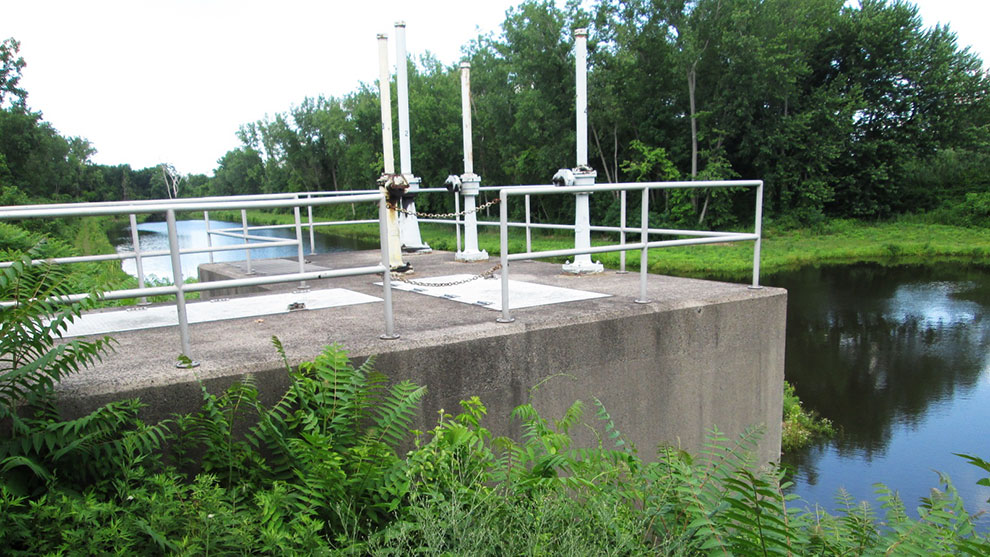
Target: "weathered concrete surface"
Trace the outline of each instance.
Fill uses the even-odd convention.
[[[278,335],[293,363],[314,358],[326,344],[341,343],[357,359],[377,354],[378,368],[394,379],[408,379],[428,387],[419,425],[430,428],[440,408],[457,412],[459,400],[477,394],[489,408],[488,427],[498,434],[516,432],[508,414],[513,407],[532,398],[543,416],[557,419],[576,398],[586,402],[585,422],[595,424],[593,398],[601,399],[620,430],[648,459],[662,442],[697,451],[712,425],[733,437],[754,424],[767,427],[757,455],[762,463],[779,457],[785,333],[786,291],[773,288],[754,290],[742,285],[651,275],[648,282],[650,304],[638,304],[638,274],[563,275],[559,263],[512,262],[510,279],[610,294],[607,298],[514,310],[515,323],[496,324],[497,311],[409,292],[393,291],[397,340],[382,340],[384,305],[379,303],[192,325],[192,356],[202,366],[186,371],[174,366],[180,343],[175,327],[115,334],[118,349],[96,368],[83,371],[61,383],[62,405],[73,414],[122,396],[138,396],[149,405],[148,419],[196,409],[202,397],[199,380],[213,393],[245,374],[253,374],[262,391],[273,400],[283,393],[287,375],[269,340]],[[416,267],[415,279],[488,270],[495,262],[457,263],[450,252],[406,256]],[[377,251],[310,256],[313,264],[334,268],[375,264],[379,257]],[[364,276],[317,282],[311,286],[346,288],[381,298],[377,277]],[[239,274],[220,265],[203,270],[230,276]]]

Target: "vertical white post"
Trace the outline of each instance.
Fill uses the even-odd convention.
[[[399,338],[399,335],[394,332],[394,318],[392,298],[391,275],[389,271],[390,261],[390,253],[388,223],[388,215],[391,211],[387,210],[386,206],[387,198],[383,196],[379,203],[379,222],[380,240],[381,262],[384,269],[383,276],[383,291],[385,332],[379,337],[384,340],[394,340]]]
[[[761,180],[756,191],[755,229],[754,232],[758,237],[755,241],[754,246],[753,269],[753,275],[751,289],[759,289],[763,287],[759,285],[760,269],[760,261],[762,237],[763,190],[764,190],[763,183]]]
[[[576,152],[577,166],[573,169],[574,185],[594,185],[597,173],[587,165],[587,29],[575,29],[576,87]],[[590,193],[576,193],[575,208],[575,249],[591,249],[590,201]],[[593,262],[590,254],[575,255],[574,262],[563,265],[563,271],[572,274],[582,274],[603,272],[604,266],[599,262]]]
[[[525,215],[526,249],[527,253],[532,253],[531,228],[531,205],[530,194],[524,195]]]
[[[184,284],[182,274],[180,249],[176,225],[175,213],[173,209],[167,209],[166,214],[167,226],[174,287],[176,291],[176,306],[180,336],[181,352],[182,356],[189,358],[188,362],[178,362],[175,367],[184,368],[198,367],[199,363],[191,360],[191,350],[187,315],[184,294]]]
[[[400,171],[409,183],[409,188],[402,198],[402,205],[405,212],[398,215],[401,245],[403,250],[409,252],[430,253],[432,248],[422,240],[419,228],[415,205],[415,196],[421,180],[412,174],[411,165],[411,142],[409,117],[407,56],[405,34],[405,22],[395,22],[397,73],[397,90],[400,160]]]
[[[391,115],[390,82],[390,74],[388,64],[388,39],[386,34],[379,34],[377,38],[379,47],[379,87],[381,110],[383,157],[385,178],[393,176],[395,172]],[[388,210],[387,221],[389,263],[391,269],[400,269],[405,267],[402,258],[399,232],[398,211],[393,208]],[[388,193],[387,187],[383,185],[380,190],[390,201],[395,202]]]
[[[297,256],[299,273],[305,273],[305,265],[304,250],[301,219],[300,209],[297,205],[294,209],[294,213],[295,229],[297,245]],[[310,287],[305,280],[302,280],[296,290],[298,292],[310,291]]]
[[[470,65],[467,61],[460,64],[461,74],[462,115],[464,162],[464,173],[461,177],[461,191],[464,196],[464,206],[465,216],[464,220],[465,242],[464,250],[455,254],[455,259],[459,261],[480,261],[489,259],[487,251],[480,250],[478,244],[476,201],[479,192],[481,177],[473,172],[472,121],[470,99]]]
[[[132,243],[135,255],[135,260],[138,283],[138,287],[141,289],[145,288],[145,278],[143,270],[143,266],[139,235],[137,227],[136,217],[133,213],[129,215]],[[138,305],[148,305],[147,297],[140,297],[138,300]]]
[[[472,118],[471,114],[470,95],[470,62],[462,62],[460,65],[462,113],[463,142],[464,174],[473,174]]]
[[[313,215],[313,208],[312,204],[307,206],[308,220],[309,229],[310,247],[310,254],[312,255],[316,252],[314,228]],[[312,200],[312,194],[308,194],[307,199]]]
[[[382,128],[384,174],[395,174],[392,128],[390,88],[390,74],[388,64],[388,36],[380,33],[377,37],[379,49],[379,81],[380,109]]]
[[[626,232],[625,232],[627,220],[626,214],[627,210],[627,202],[626,204],[627,193],[625,189],[620,192],[620,245],[624,245],[626,242]],[[626,268],[626,251],[620,251],[620,267],[619,274],[623,274],[627,273]]]
[[[249,245],[248,233],[249,233],[246,214],[246,210],[241,210],[243,240],[245,245]],[[251,249],[247,248],[245,249],[246,265],[245,273],[249,275],[255,274],[252,267]]]
[[[400,156],[400,172],[405,175],[412,175],[411,164],[410,130],[409,121],[407,59],[405,36],[405,22],[395,22],[396,45],[397,95]]]
[[[455,228],[456,246],[456,252],[461,252],[461,229],[460,204],[460,192],[455,192],[454,195]]]
[[[204,211],[204,217],[206,234],[207,244],[208,247],[212,248],[212,239],[211,228],[208,211]],[[214,255],[213,251],[209,251],[209,263],[214,263]]]
[[[500,258],[501,270],[500,274],[501,288],[501,315],[495,320],[499,323],[510,323],[515,320],[510,314],[509,303],[509,269],[508,252],[509,248],[508,241],[508,194],[504,189],[499,192],[500,198]]]
[[[644,187],[642,190],[641,213],[641,230],[640,237],[643,247],[640,253],[640,293],[639,298],[635,300],[636,303],[643,304],[649,303],[647,292],[648,254],[649,230],[649,189]]]
[[[576,89],[576,162],[578,167],[588,166],[587,133],[587,29],[575,29]]]

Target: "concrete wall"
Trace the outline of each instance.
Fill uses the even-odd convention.
[[[459,400],[477,394],[488,408],[488,427],[497,433],[519,434],[517,423],[510,423],[509,414],[514,407],[531,399],[546,419],[558,419],[576,399],[585,402],[584,422],[598,426],[593,398],[599,398],[626,439],[636,444],[642,457],[652,459],[661,443],[696,451],[702,447],[707,432],[713,425],[733,439],[753,425],[766,427],[757,453],[760,462],[777,461],[780,451],[786,309],[786,294],[563,326],[532,329],[517,334],[451,343],[440,346],[379,354],[377,368],[429,386],[422,417],[428,427],[439,409],[460,412]],[[573,431],[586,442],[592,439],[584,427]]]
[[[477,394],[489,409],[487,425],[496,435],[518,433],[518,426],[509,419],[510,410],[531,398],[543,417],[557,419],[577,398],[585,401],[585,422],[597,425],[593,397],[600,399],[625,437],[638,446],[640,456],[651,460],[659,444],[670,444],[695,451],[701,448],[707,431],[714,425],[732,439],[753,424],[767,428],[757,452],[760,462],[775,461],[779,457],[784,365],[786,292],[769,288],[749,296],[737,294],[715,300],[655,308],[627,304],[628,310],[574,320],[556,319],[520,321],[504,329],[486,320],[485,334],[471,335],[447,331],[435,338],[394,341],[351,351],[358,359],[377,353],[377,368],[395,380],[407,379],[429,387],[417,428],[426,430],[434,426],[439,408],[457,413],[460,400]],[[62,400],[62,407],[74,415],[123,396],[138,396],[148,405],[146,420],[195,410],[202,399],[200,383],[191,378],[163,381],[161,373],[141,381],[142,386],[95,393],[80,389]],[[218,392],[246,372],[253,375],[269,402],[278,398],[288,384],[285,371],[274,357],[265,362],[243,363],[237,373],[197,371],[197,376],[211,392]],[[219,348],[243,339],[243,343],[264,344],[244,333],[217,333]],[[131,336],[120,337],[129,353],[141,349],[130,349]],[[315,316],[302,314],[277,319],[311,319]],[[618,302],[615,298],[598,301],[604,307]],[[318,342],[306,341],[299,345],[320,347]],[[591,440],[583,427],[574,431]],[[300,354],[293,346],[289,355]]]

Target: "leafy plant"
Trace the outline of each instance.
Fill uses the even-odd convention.
[[[312,362],[301,363],[295,371],[290,368],[279,340],[273,339],[293,381],[287,393],[269,409],[259,401],[258,391],[249,377],[217,397],[204,391],[203,409],[197,414],[179,419],[180,429],[176,439],[180,457],[195,454],[203,470],[215,474],[238,501],[244,501],[260,489],[283,489],[282,504],[299,512],[309,514],[337,528],[355,524],[364,528],[384,523],[402,503],[409,485],[396,450],[410,432],[411,420],[426,389],[405,381],[387,387],[385,376],[373,369],[373,358],[354,368],[344,350],[336,345],[330,346]]]
[[[60,341],[61,335],[74,318],[97,301],[95,295],[77,303],[63,304],[58,301],[68,294],[69,275],[61,268],[48,264],[32,265],[31,261],[43,256],[44,244],[34,247],[0,274],[0,299],[12,301],[13,305],[0,309],[0,420],[9,422],[9,432],[0,439],[0,468],[4,473],[3,485],[18,493],[36,492],[57,476],[84,483],[113,475],[116,471],[114,464],[148,454],[162,442],[167,423],[147,427],[136,418],[141,405],[137,400],[118,401],[100,408],[90,414],[73,420],[62,421],[54,403],[56,382],[99,360],[112,345],[112,338],[105,337],[90,341]]]
[[[837,432],[829,419],[820,417],[814,410],[806,410],[797,396],[793,385],[785,380],[784,388],[782,434],[782,451],[786,453],[800,449],[819,440],[833,437]]]

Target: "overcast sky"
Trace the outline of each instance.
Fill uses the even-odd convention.
[[[324,0],[257,1],[253,0],[25,0],[6,4],[0,23],[0,40],[13,36],[21,42],[21,54],[27,63],[21,84],[29,93],[29,107],[40,111],[62,134],[87,138],[98,151],[93,161],[103,164],[129,164],[136,169],[168,161],[183,173],[212,173],[218,158],[240,145],[235,135],[239,125],[287,110],[307,96],[342,95],[355,89],[359,81],[372,82],[377,78],[377,33],[386,33],[393,39],[395,21],[407,22],[407,50],[415,57],[429,50],[449,65],[459,60],[461,47],[482,33],[499,31],[506,9],[520,0],[371,0],[351,2]],[[990,10],[989,0],[919,0],[924,23],[948,22],[963,46],[971,46],[985,60],[990,52],[990,33],[984,33]],[[391,62],[394,66],[394,42],[390,42]]]

